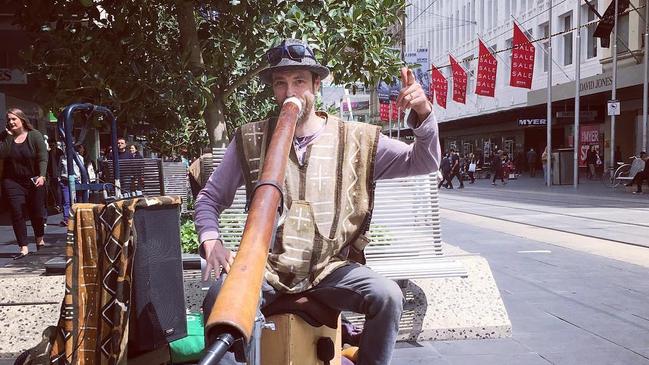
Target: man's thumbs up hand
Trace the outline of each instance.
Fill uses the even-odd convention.
[[[416,112],[420,122],[426,119],[432,110],[432,105],[428,100],[424,91],[420,84],[416,80],[413,71],[406,67],[401,67],[401,78],[402,86],[397,101],[397,105],[403,110],[410,108]]]

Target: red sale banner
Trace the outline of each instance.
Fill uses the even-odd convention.
[[[439,106],[446,109],[447,94],[448,88],[448,82],[444,76],[437,68],[433,66],[432,69],[432,86],[435,96],[436,101]]]
[[[389,121],[390,113],[390,105],[389,101],[384,103],[382,102],[378,105],[380,105],[379,109],[380,119],[383,122],[387,122]]]
[[[494,97],[496,81],[497,65],[497,60],[490,52],[483,42],[479,38],[479,55],[477,71],[475,94],[485,96]]]
[[[515,22],[514,24],[513,43],[511,65],[510,86],[525,88],[531,89],[533,75],[535,51],[535,47],[532,45],[527,37]]]
[[[463,68],[450,54],[449,56],[452,73],[453,81],[452,100],[459,103],[466,104],[467,73]]]
[[[400,111],[397,105],[396,100],[391,100],[390,104],[391,110],[391,120],[396,123],[399,119],[401,113],[401,117],[403,117],[403,112],[402,110],[400,114]]]

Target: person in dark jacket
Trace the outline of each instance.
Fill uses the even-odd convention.
[[[596,176],[596,169],[595,169],[597,161],[597,154],[595,149],[595,145],[590,145],[586,156],[586,163],[588,167],[587,174],[587,178],[593,180]]]
[[[118,156],[119,160],[127,159],[131,159],[131,152],[127,149],[127,145],[125,139],[120,137],[117,141],[118,151]],[[110,156],[109,154],[109,159],[112,158],[112,153]]]
[[[450,185],[452,189],[452,180],[456,176],[460,183],[459,189],[465,188],[464,187],[463,179],[461,173],[461,168],[460,159],[459,155],[455,149],[451,149],[451,153],[450,157],[451,167],[450,174],[448,180],[449,185]]]
[[[129,147],[130,159],[142,159],[143,157],[140,153],[135,145],[130,145]]]
[[[530,149],[527,153],[526,157],[528,166],[530,173],[530,177],[536,177],[537,161],[538,157],[537,152],[533,149],[535,148],[530,148]]]
[[[492,168],[494,172],[494,175],[492,181],[492,185],[496,185],[495,181],[496,181],[497,178],[500,178],[503,185],[507,184],[506,183],[504,179],[503,163],[502,158],[503,160],[503,152],[502,150],[498,150],[498,151],[494,156],[492,162]]]
[[[43,135],[31,125],[26,115],[21,109],[12,108],[7,111],[6,116],[7,120],[6,129],[0,136],[0,159],[4,159],[4,176],[2,182],[3,191],[9,202],[11,213],[13,229],[17,242],[20,247],[20,253],[13,259],[17,259],[27,256],[29,252],[27,238],[26,218],[23,212],[28,210],[36,241],[37,249],[45,245],[44,239],[45,221],[43,212],[45,204],[45,188],[48,160],[48,152]]]
[[[453,187],[450,177],[451,169],[451,160],[449,154],[450,153],[446,153],[442,159],[440,165],[440,170],[442,174],[442,179],[439,183],[438,186],[439,189],[443,184],[448,190],[448,188],[452,189]]]

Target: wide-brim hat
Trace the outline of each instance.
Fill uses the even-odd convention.
[[[330,72],[328,68],[320,64],[316,59],[309,57],[303,57],[300,59],[293,59],[284,53],[280,61],[274,65],[271,65],[260,72],[260,77],[263,82],[269,85],[272,84],[272,73],[279,71],[302,70],[308,70],[320,76],[320,80],[326,78]],[[285,39],[278,45],[272,48],[286,47],[293,45],[302,45],[311,50],[307,43],[303,41],[295,39]],[[268,62],[267,51],[264,62]]]

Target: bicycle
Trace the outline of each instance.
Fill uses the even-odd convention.
[[[631,180],[636,173],[644,168],[644,161],[637,156],[632,156],[628,159],[634,160],[630,163],[617,162],[615,167],[605,168],[604,172],[602,173],[601,180],[604,185],[611,188],[616,188],[628,180]]]

